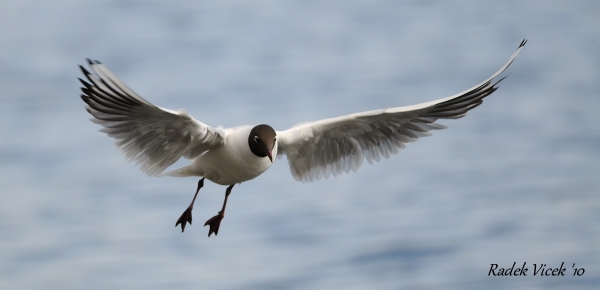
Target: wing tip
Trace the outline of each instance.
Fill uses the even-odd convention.
[[[89,89],[90,88],[90,84],[83,80],[84,79],[79,78],[78,79],[80,82],[84,87]],[[82,88],[83,90],[83,87]]]
[[[496,86],[510,75],[510,73],[509,73],[493,83],[492,86],[492,88],[495,88]]]
[[[518,48],[524,47],[528,40],[527,39],[523,39],[523,40],[520,44]]]
[[[79,67],[83,74],[87,77],[92,74],[90,74],[90,73],[84,66],[80,65],[79,66]]]
[[[96,64],[101,64],[101,62],[97,60],[93,60],[89,58],[86,58],[86,60],[90,66]]]

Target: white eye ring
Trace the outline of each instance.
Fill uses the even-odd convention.
[[[254,138],[254,142],[258,143],[259,141],[258,135],[257,137],[255,134]]]

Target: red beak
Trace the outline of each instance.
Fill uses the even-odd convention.
[[[268,154],[268,157],[273,164],[272,150],[269,150],[267,156]]]

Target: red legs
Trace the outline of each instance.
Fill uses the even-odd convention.
[[[232,189],[235,184],[232,184],[227,188],[223,205],[222,210],[218,212],[218,214],[208,220],[204,225],[204,226],[208,225],[210,226],[208,236],[210,236],[213,232],[216,236],[218,234],[219,228],[221,222],[224,217],[227,201]],[[190,216],[190,224],[191,222],[191,214]]]
[[[188,207],[183,213],[177,221],[175,226],[177,227],[181,223],[181,227],[183,233],[186,225],[186,222],[189,222],[190,226],[192,223],[192,209],[198,193],[201,188],[203,187],[205,178],[203,178],[199,180],[197,189],[193,199],[191,203]]]

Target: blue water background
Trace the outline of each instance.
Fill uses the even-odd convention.
[[[3,1],[0,7],[0,289],[598,289],[600,273],[600,1],[72,1]],[[308,184],[294,182],[284,157],[261,177],[234,187],[219,236],[207,238],[203,222],[219,210],[225,188],[209,182],[201,191],[194,210],[194,223],[182,234],[173,224],[192,198],[197,178],[150,178],[125,161],[111,139],[97,131],[79,98],[78,67],[87,57],[101,60],[138,93],[161,107],[185,110],[206,124],[217,126],[268,123],[280,131],[301,122],[375,109],[414,104],[448,96],[477,84],[501,67],[525,37],[530,40],[496,93],[462,119],[439,122],[450,127],[412,144],[389,160],[362,167],[358,173]],[[507,268],[515,262],[530,265],[528,277],[487,277],[491,263]],[[533,263],[558,267],[565,261],[566,277],[533,277]],[[586,269],[583,276],[573,277],[572,264]]]

